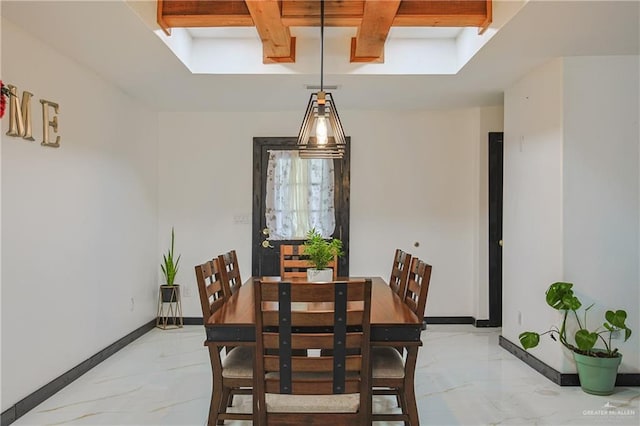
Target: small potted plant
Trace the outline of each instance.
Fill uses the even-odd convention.
[[[593,304],[584,309],[584,314],[582,321],[577,312],[582,306],[581,302],[572,290],[573,284],[566,282],[556,282],[551,285],[546,292],[546,301],[548,305],[559,311],[564,311],[562,323],[559,329],[555,327],[541,334],[529,331],[524,332],[519,335],[520,344],[526,350],[537,346],[541,335],[548,334],[554,341],[559,340],[562,345],[572,351],[577,368],[581,386],[584,392],[599,395],[609,395],[613,392],[618,369],[622,359],[622,355],[612,344],[613,333],[624,333],[624,341],[628,340],[632,332],[625,324],[627,314],[625,310],[606,311],[604,325],[593,330],[587,329],[587,313]],[[567,319],[571,312],[574,318],[578,329],[573,336],[572,343],[568,340],[567,331]],[[595,347],[600,340],[604,347],[599,349]]]
[[[174,230],[172,227],[171,238],[171,245],[167,253],[168,254],[163,254],[163,262],[161,265],[161,269],[163,273],[165,281],[165,284],[161,285],[162,302],[176,302],[179,298],[180,288],[178,284],[175,284],[175,277],[179,268],[179,262],[181,255],[176,258],[174,254],[174,249],[175,237]]]
[[[338,239],[325,240],[319,232],[314,229],[309,230],[307,235],[307,239],[304,244],[305,248],[305,254],[314,268],[307,268],[307,279],[311,282],[321,282],[332,281],[333,277],[333,273],[332,269],[327,267],[334,257],[343,255],[342,248],[342,242]]]

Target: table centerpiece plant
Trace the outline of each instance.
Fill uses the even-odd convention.
[[[577,368],[581,386],[584,392],[599,395],[608,395],[613,393],[618,369],[622,359],[622,354],[614,346],[612,342],[614,335],[624,332],[624,339],[625,343],[633,332],[625,323],[628,313],[623,310],[607,310],[604,316],[605,320],[601,327],[594,329],[587,329],[587,313],[595,304],[585,307],[582,321],[577,311],[582,307],[582,302],[574,293],[572,283],[564,282],[557,282],[550,285],[546,292],[546,303],[553,308],[564,313],[560,328],[554,327],[542,333],[526,331],[519,335],[520,343],[525,350],[536,347],[539,343],[541,335],[547,334],[555,341],[559,341],[563,346],[572,351]],[[572,340],[568,340],[567,321],[570,315],[574,318],[577,328]],[[602,343],[603,347],[597,348],[598,340]]]
[[[308,232],[307,237],[304,243],[305,249],[305,255],[308,256],[309,261],[314,267],[307,269],[307,275],[308,281],[332,281],[333,277],[333,273],[332,269],[327,267],[334,257],[339,257],[343,255],[342,246],[342,241],[336,238],[328,239],[324,239],[320,233],[314,228]]]

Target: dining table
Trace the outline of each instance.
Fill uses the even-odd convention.
[[[371,346],[420,346],[423,319],[417,317],[381,277],[365,277],[371,279],[372,283],[371,310]],[[214,313],[204,323],[207,340],[236,346],[247,345],[255,345],[255,320],[253,284],[255,280],[272,281],[280,281],[280,277],[276,276],[251,277]],[[364,277],[338,277],[338,281],[346,281],[366,278]],[[286,280],[293,283],[306,280],[302,278]]]

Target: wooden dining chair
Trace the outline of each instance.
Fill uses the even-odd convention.
[[[362,279],[342,282],[315,283],[254,281],[256,329],[256,374],[254,398],[257,398],[258,425],[365,425],[370,423],[371,393],[369,355],[371,295],[371,279]]]
[[[407,253],[400,249],[396,249],[393,261],[389,284],[393,291],[402,299],[404,298],[408,275],[411,264],[411,254]]]
[[[293,278],[307,278],[307,269],[313,267],[305,253],[305,247],[304,243],[299,245],[280,245],[280,276],[282,280],[287,280]],[[338,263],[337,256],[334,256],[333,260],[326,266],[333,269],[333,280],[337,280],[337,267]]]
[[[208,425],[224,424],[224,420],[253,420],[253,413],[227,413],[227,408],[233,404],[233,396],[237,394],[252,395],[253,379],[253,363],[254,353],[251,347],[247,346],[226,347],[215,342],[206,341],[204,345],[208,347],[212,371],[212,392],[208,420]],[[225,303],[226,299],[222,276],[222,269],[218,258],[214,259],[203,264],[195,266],[195,271],[204,322]]]
[[[226,297],[228,298],[238,290],[242,284],[237,255],[235,249],[217,256],[221,267],[223,283]]]
[[[418,350],[421,342],[417,345],[404,347],[405,355],[397,350],[398,345],[392,343],[388,346],[377,346],[372,348],[372,386],[374,395],[395,395],[402,412],[398,414],[372,414],[372,421],[403,421],[409,425],[414,426],[419,424],[417,406],[415,398],[414,379]],[[423,321],[430,280],[432,267],[415,256],[411,261],[408,276],[404,303],[414,312],[418,319]]]

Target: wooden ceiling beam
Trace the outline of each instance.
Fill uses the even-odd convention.
[[[230,0],[158,0],[158,23],[166,31],[171,28],[186,27],[211,27],[244,26],[254,26],[254,22],[244,1]]]
[[[362,18],[364,7],[364,0],[337,1],[327,0],[325,3],[325,26],[330,27],[355,27],[360,25]],[[282,20],[285,25],[290,26],[299,26],[310,27],[320,26],[320,1],[316,0],[286,0],[282,2]]]
[[[491,20],[491,0],[401,0],[392,26],[482,26]],[[164,21],[167,27],[204,27],[251,26],[255,25],[246,2],[237,0],[158,0],[158,20]],[[281,21],[284,26],[320,26],[320,8],[318,0],[281,0]],[[325,26],[360,26],[363,17],[366,0],[326,0],[325,5]]]
[[[470,26],[481,27],[486,21],[491,12],[491,0],[403,0],[400,5],[392,26],[437,26],[466,27]]]
[[[280,4],[279,0],[246,0],[246,5],[252,18],[263,44],[263,63],[272,63],[295,62],[295,38],[291,37],[289,27],[283,25],[281,18]]]
[[[367,0],[364,6],[364,10],[361,24],[358,28],[356,36],[351,42],[351,62],[382,62],[383,58],[385,42],[401,1],[399,0]]]
[[[384,51],[384,41],[391,26],[468,27],[478,27],[480,34],[488,28],[492,21],[492,0],[325,0],[325,27],[358,27],[358,34],[352,44],[352,60],[380,61]],[[320,25],[320,2],[316,0],[158,0],[157,21],[168,35],[172,27],[216,27],[255,26],[263,42],[263,61],[268,62],[293,62],[295,57],[295,38],[290,37],[290,26],[316,27]]]

